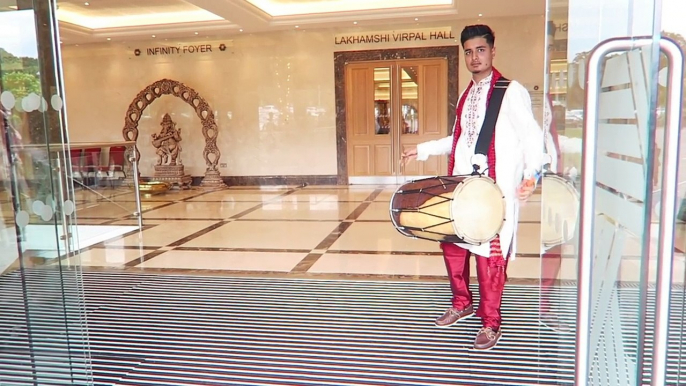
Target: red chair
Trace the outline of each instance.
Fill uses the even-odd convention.
[[[98,180],[100,168],[100,157],[102,150],[101,148],[88,148],[84,150],[84,162],[83,166],[85,174],[84,176],[88,181],[84,182],[88,185],[94,184],[92,185],[98,186]]]
[[[114,181],[126,179],[125,168],[125,160],[126,146],[114,146],[110,148],[109,155],[109,167],[108,178],[114,187]]]

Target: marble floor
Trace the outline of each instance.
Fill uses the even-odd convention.
[[[156,272],[205,273],[258,276],[417,280],[445,280],[445,265],[437,242],[408,238],[397,231],[389,219],[389,200],[399,186],[352,185],[348,186],[284,186],[252,187],[238,186],[220,190],[193,189],[143,197],[143,231],[135,230],[82,248],[79,254],[61,262],[68,265],[79,264],[90,270],[107,269]],[[540,195],[536,194],[521,208],[516,259],[507,266],[510,281],[532,282],[541,276],[540,240]],[[135,198],[130,190],[105,188],[100,193],[110,201],[92,200],[92,194],[76,192],[78,223],[96,226],[136,226],[136,221],[131,215]],[[619,275],[621,281],[639,280],[641,242],[629,239],[626,243]],[[684,282],[683,228],[680,224],[677,230],[677,245],[680,249],[675,252],[675,281]],[[576,258],[562,258],[559,280],[576,280]],[[651,272],[655,272],[656,264],[651,264]]]

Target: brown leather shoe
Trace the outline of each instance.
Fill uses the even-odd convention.
[[[478,333],[474,345],[474,349],[484,351],[489,350],[496,346],[500,339],[502,335],[502,331],[495,332],[491,327],[487,327],[481,329]]]
[[[446,310],[444,314],[435,320],[435,325],[439,327],[447,327],[451,326],[461,320],[473,316],[474,314],[473,306],[471,305],[462,310],[459,310],[453,307]]]

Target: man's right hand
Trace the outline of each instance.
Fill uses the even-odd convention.
[[[414,148],[410,148],[406,150],[403,152],[401,161],[405,164],[406,164],[412,160],[415,160],[417,157],[417,149],[415,146]]]

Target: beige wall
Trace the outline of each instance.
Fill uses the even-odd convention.
[[[298,175],[335,175],[337,170],[333,60],[335,51],[456,44],[460,41],[435,42],[362,44],[348,46],[334,45],[334,35],[351,32],[405,30],[442,27],[451,28],[456,39],[464,26],[475,20],[404,26],[378,26],[366,29],[346,30],[296,30],[276,33],[203,38],[186,41],[145,41],[65,46],[63,52],[69,132],[71,141],[120,140],[126,109],[138,92],[156,80],[168,78],[184,83],[199,92],[214,110],[219,128],[218,145],[222,153],[222,175],[233,176]],[[508,77],[519,80],[531,90],[536,85],[543,87],[544,33],[544,16],[483,20],[493,28],[497,36],[496,66]],[[202,153],[204,143],[200,129],[200,121],[191,108],[178,98],[167,96],[154,102],[146,111],[140,122],[139,147],[142,153],[141,170],[143,176],[151,176],[155,159],[149,136],[160,129],[159,123],[165,113],[169,113],[182,131],[183,161],[191,175],[202,176],[205,168]],[[146,56],[146,48],[165,45],[211,44],[216,48],[222,42],[229,47],[223,52],[160,56]],[[469,74],[460,62],[460,90],[469,82]],[[133,52],[138,47],[144,53],[137,58]],[[275,119],[269,122],[270,111]]]

